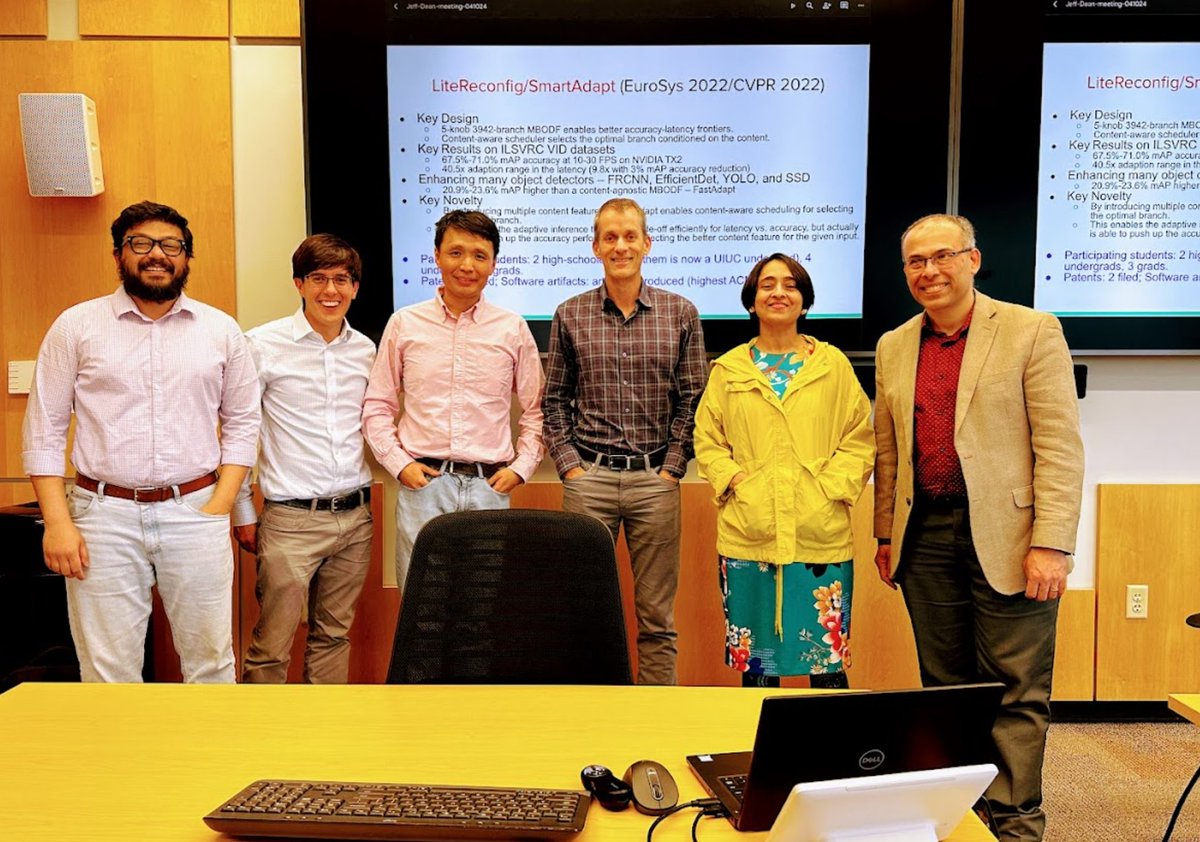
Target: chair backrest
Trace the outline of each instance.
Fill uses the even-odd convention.
[[[555,511],[514,509],[459,512],[438,516],[427,523],[417,536],[403,592],[388,678],[388,683],[627,684],[632,682],[627,639],[612,536],[602,522],[585,515]]]

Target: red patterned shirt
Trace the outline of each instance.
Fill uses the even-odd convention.
[[[922,328],[914,395],[914,451],[916,488],[920,493],[931,496],[966,496],[967,491],[960,461],[954,443],[955,416],[958,380],[973,310],[973,306],[964,323],[954,334],[948,335],[937,332],[926,315]]]

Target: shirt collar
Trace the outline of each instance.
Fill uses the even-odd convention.
[[[653,309],[648,286],[643,279],[640,286],[638,294],[635,299],[636,310]],[[606,284],[602,282],[598,290],[602,310],[607,307],[611,307],[613,311],[620,313],[620,309],[609,295]]]
[[[147,319],[145,315],[141,313],[133,299],[128,295],[123,286],[119,286],[114,292],[111,298],[112,308],[114,315],[119,318],[126,313],[132,312],[140,318]],[[164,316],[169,316],[184,311],[192,314],[196,312],[195,303],[182,291],[171,308]]]
[[[469,308],[465,310],[456,317],[445,304],[440,286],[435,294],[436,301],[443,313],[443,321],[449,320],[452,321],[465,317],[469,317],[471,321],[478,321],[479,311],[486,307],[484,298],[482,294],[477,302]]]
[[[923,338],[928,337],[936,337],[947,342],[953,342],[966,335],[970,326],[972,320],[975,304],[974,299],[972,305],[968,312],[964,321],[960,328],[950,335],[945,334],[938,332],[928,317],[928,313],[924,314],[922,319],[921,334]]]
[[[329,344],[315,330],[306,318],[302,305],[292,316],[292,339],[297,342],[311,334],[316,337],[324,344]],[[345,342],[349,337],[349,327],[348,319],[344,318],[341,330],[332,342]]]

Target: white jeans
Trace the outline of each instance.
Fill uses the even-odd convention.
[[[396,543],[396,573],[398,586],[403,590],[416,537],[422,527],[430,520],[438,515],[461,511],[507,509],[510,505],[509,496],[493,490],[485,479],[479,476],[444,473],[436,477],[431,477],[427,485],[419,489],[410,489],[400,483],[398,493],[396,511],[397,534]]]
[[[152,608],[151,587],[157,583],[186,682],[233,683],[235,678],[232,639],[232,592],[233,562],[229,516],[211,516],[198,511],[212,497],[215,485],[172,500],[147,504],[94,493],[75,486],[70,499],[71,516],[85,540],[90,559],[86,580],[66,579],[70,625],[84,681],[141,682],[145,639]]]

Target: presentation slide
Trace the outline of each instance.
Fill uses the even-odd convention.
[[[1044,48],[1043,89],[1037,219],[1037,261],[1034,306],[1064,316],[1200,316],[1200,78],[1199,43],[1047,43]]]
[[[603,201],[616,196],[634,197],[647,212],[652,246],[642,271],[647,283],[676,291],[694,301],[705,318],[745,318],[738,296],[748,270],[761,257],[778,250],[795,256],[812,272],[818,295],[810,318],[859,317],[862,312],[869,46],[858,44],[781,46],[388,46],[388,87],[391,208],[396,308],[429,299],[441,280],[432,256],[433,224],[447,209],[482,209],[497,220],[502,248],[487,299],[532,319],[549,319],[560,302],[601,282],[602,270],[592,252],[593,216]]]

